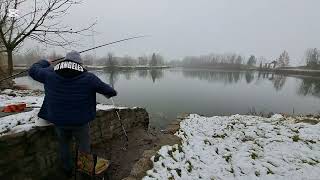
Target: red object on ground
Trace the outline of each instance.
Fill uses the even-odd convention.
[[[23,112],[25,110],[26,106],[26,105],[25,103],[21,103],[21,104],[8,105],[3,108],[2,111],[3,112],[8,113],[19,112]]]

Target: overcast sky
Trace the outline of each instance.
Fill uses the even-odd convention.
[[[84,0],[81,5],[74,6],[64,20],[65,23],[73,27],[85,26],[96,20],[98,23],[93,30],[100,32],[94,36],[94,40],[85,36],[83,41],[85,45],[81,49],[134,35],[151,35],[151,37],[131,41],[100,49],[96,51],[97,56],[103,55],[110,51],[118,55],[126,55],[137,56],[154,52],[160,53],[168,60],[179,58],[190,55],[200,55],[214,53],[235,52],[247,57],[252,53],[258,57],[263,56],[269,59],[276,59],[283,50],[287,50],[294,64],[301,63],[306,49],[316,47],[320,48],[320,10],[320,0],[314,0],[109,0],[105,1],[99,0]]]

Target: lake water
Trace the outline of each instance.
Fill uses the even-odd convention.
[[[297,113],[315,113],[320,112],[320,78],[298,76],[294,77],[272,74],[265,74],[252,71],[247,72],[189,69],[164,69],[162,70],[141,70],[119,71],[114,72],[106,71],[94,71],[95,74],[108,84],[112,84],[118,92],[118,97],[114,98],[116,103],[124,106],[133,107],[137,106],[146,108],[150,115],[151,119],[151,125],[160,128],[164,127],[180,113],[196,113],[209,116],[216,115],[246,114],[251,111],[268,113],[270,112]],[[17,84],[26,84],[33,89],[42,89],[41,85],[35,82],[28,77],[22,77],[16,79]],[[98,94],[97,101],[101,103],[111,103],[109,100]]]

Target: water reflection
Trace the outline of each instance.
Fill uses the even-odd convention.
[[[183,70],[183,73],[184,77],[189,78],[196,78],[200,80],[205,80],[211,82],[223,82],[229,84],[233,83],[237,83],[240,79],[241,80],[244,74],[243,72],[237,71],[239,72],[225,71],[208,71],[190,70]]]
[[[266,79],[272,81],[274,88],[278,91],[282,89],[285,84],[286,80],[286,75],[280,75],[272,73],[264,72],[259,72],[257,78],[254,71],[215,71],[183,70],[182,72],[184,77],[189,78],[196,78],[200,80],[205,80],[211,82],[222,82],[228,84],[238,83],[238,81],[241,81],[244,77],[248,85],[255,80]],[[164,70],[158,69],[153,69],[149,70],[141,70],[133,71],[135,70],[117,71],[108,71],[104,72],[109,75],[109,82],[113,87],[119,76],[119,74],[123,74],[126,80],[132,80],[133,75],[138,75],[139,79],[140,78],[146,79],[149,75],[153,83],[156,83],[157,79],[162,79],[164,75]]]
[[[124,71],[123,73],[125,76],[126,81],[127,80],[131,80],[133,75],[135,74],[135,71],[130,70],[128,71]]]
[[[241,71],[236,72],[230,71],[209,71],[189,70],[183,70],[183,75],[188,78],[196,78],[200,80],[206,80],[210,82],[222,82],[226,84],[232,84],[237,83],[243,79],[244,78],[247,84],[249,84],[255,80],[258,81],[264,79],[269,80],[272,82],[273,86],[277,92],[278,91],[281,90],[284,86],[287,79],[287,76],[279,74],[276,74],[268,72],[258,72],[258,73],[257,77],[255,71],[245,71],[241,72]]]
[[[254,79],[254,72],[252,71],[247,71],[245,74],[246,81],[249,85]]]
[[[310,95],[317,97],[320,97],[320,79],[316,78],[301,78],[301,80],[302,80],[298,89],[298,94],[301,95],[305,96]]]
[[[157,82],[156,81],[156,79],[160,79],[163,78],[163,70],[156,69],[152,69],[151,71],[150,69],[150,75],[152,79],[153,83]]]
[[[273,79],[275,74],[270,72],[263,72],[259,71],[258,74],[258,80],[261,79],[267,79],[272,80]]]
[[[147,78],[148,74],[148,70],[140,70],[139,69],[138,74],[140,78],[145,78],[143,79]]]
[[[278,91],[282,89],[285,84],[286,80],[287,77],[284,75],[280,75],[276,74],[278,75],[273,74],[271,81],[273,82],[273,85],[276,91]]]
[[[116,81],[118,81],[119,77],[119,75],[123,75],[124,76],[126,80],[133,80],[132,78],[137,75],[140,78],[145,79],[149,76],[153,83],[156,83],[157,78],[158,79],[162,79],[164,74],[163,70],[159,69],[153,69],[149,70],[127,70],[123,71],[111,70],[105,70],[104,73],[109,84],[113,87],[115,86]]]
[[[109,74],[109,81],[110,85],[114,88],[115,83],[118,79],[119,72],[117,71],[111,71]]]

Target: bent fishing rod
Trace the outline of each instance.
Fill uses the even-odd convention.
[[[104,44],[91,48],[84,50],[79,52],[80,54],[86,52],[99,48],[110,45],[118,43],[125,41],[127,41],[140,38],[147,37],[145,36],[135,36],[133,37],[127,38],[111,42]],[[0,83],[7,80],[15,77],[21,74],[28,72],[29,68],[26,70],[24,70],[20,72],[7,77],[0,80]],[[64,59],[66,57],[63,57],[56,59],[50,62],[54,62],[59,61]]]

